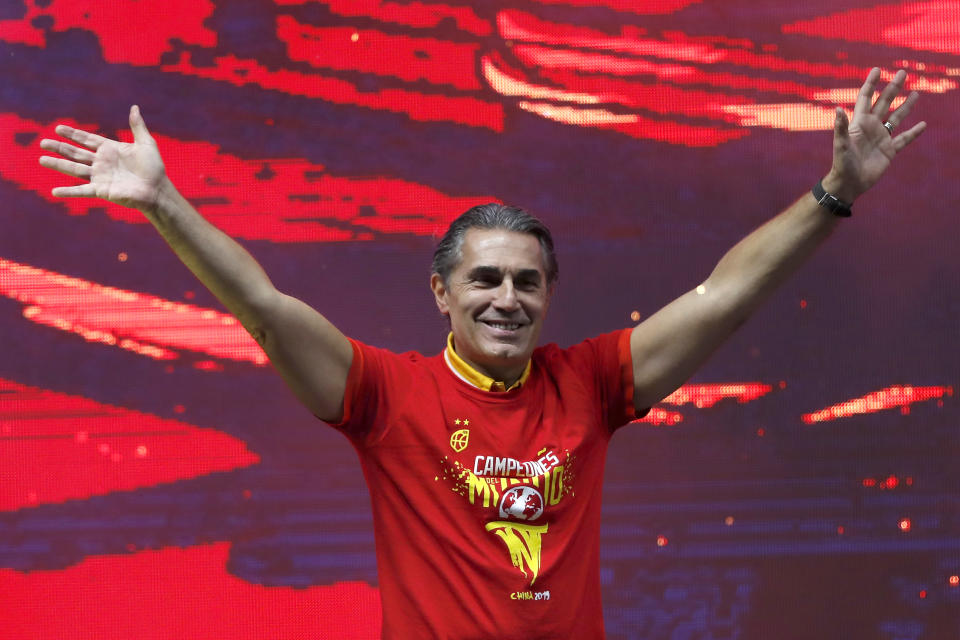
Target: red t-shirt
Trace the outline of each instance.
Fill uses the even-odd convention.
[[[611,432],[634,417],[629,329],[599,336],[564,350],[550,344],[534,351],[529,379],[518,391],[496,393],[480,390],[457,378],[440,355],[426,358],[417,353],[397,354],[353,341],[354,357],[345,394],[344,421],[337,426],[351,439],[359,455],[371,495],[383,616],[383,639],[436,638],[472,639],[603,638],[598,559],[602,477],[607,445]]]

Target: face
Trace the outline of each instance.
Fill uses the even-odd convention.
[[[547,282],[543,255],[538,239],[530,234],[494,229],[473,229],[466,231],[461,252],[463,258],[444,283],[438,274],[432,274],[431,283],[440,312],[449,316],[457,354],[477,370],[495,379],[511,382],[519,378],[537,343],[552,291]]]

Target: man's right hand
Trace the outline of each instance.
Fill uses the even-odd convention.
[[[155,142],[147,130],[138,108],[134,106],[130,111],[129,120],[134,143],[123,143],[60,124],[56,133],[75,144],[45,138],[40,147],[63,157],[42,156],[41,165],[88,182],[79,185],[53,188],[52,195],[59,197],[97,197],[142,211],[181,260],[239,321],[262,346],[273,364],[297,396],[317,417],[332,422],[339,422],[343,415],[344,395],[354,350],[346,337],[319,313],[303,302],[279,292],[259,265],[243,247],[205,220],[175,188],[167,177]]]
[[[54,188],[51,194],[57,197],[98,197],[125,206],[145,211],[155,208],[162,187],[167,182],[164,165],[154,140],[148,130],[137,106],[131,106],[129,122],[134,138],[134,143],[123,143],[64,125],[56,126],[56,133],[77,145],[57,140],[45,139],[40,142],[41,149],[59,154],[63,157],[41,156],[40,165],[88,182],[84,184]]]

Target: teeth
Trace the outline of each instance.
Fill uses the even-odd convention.
[[[488,321],[487,324],[495,328],[507,330],[513,330],[518,329],[520,325],[516,323],[508,323],[492,322]]]

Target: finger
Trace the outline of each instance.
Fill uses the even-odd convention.
[[[91,174],[91,169],[90,165],[71,161],[66,159],[47,156],[41,156],[38,163],[47,168],[52,169],[70,176],[82,179],[89,179]]]
[[[837,107],[835,111],[834,134],[834,141],[833,141],[835,152],[842,151],[848,144],[848,133],[849,121],[845,112],[841,107]]]
[[[107,139],[102,136],[64,125],[58,125],[55,129],[56,133],[85,147],[95,152]]]
[[[912,92],[903,103],[887,117],[887,121],[891,123],[894,127],[899,126],[906,118],[912,109],[913,105],[919,98],[919,94],[916,92]]]
[[[904,86],[906,78],[906,72],[901,69],[895,75],[893,79],[884,88],[876,102],[872,112],[882,119],[886,119],[891,104],[896,97],[902,90]]]
[[[926,128],[926,121],[921,121],[906,131],[900,134],[893,139],[894,148],[898,152],[915,140]]]
[[[877,82],[880,76],[880,68],[874,67],[869,73],[865,81],[858,94],[855,105],[854,113],[865,113],[869,112],[872,103],[873,97]]]
[[[64,187],[56,187],[51,190],[51,194],[55,197],[95,197],[96,195],[94,186],[88,183],[87,184]]]
[[[139,108],[137,105],[133,105],[130,110],[129,117],[129,124],[133,134],[135,142],[142,143],[152,143],[153,139],[146,126]]]
[[[40,143],[40,147],[45,150],[57,153],[67,158],[87,164],[91,164],[96,156],[91,152],[60,141],[48,139],[43,139]]]
[[[849,121],[845,112],[840,106],[835,109],[835,118],[834,129],[835,137],[842,138],[846,137],[848,134]]]

